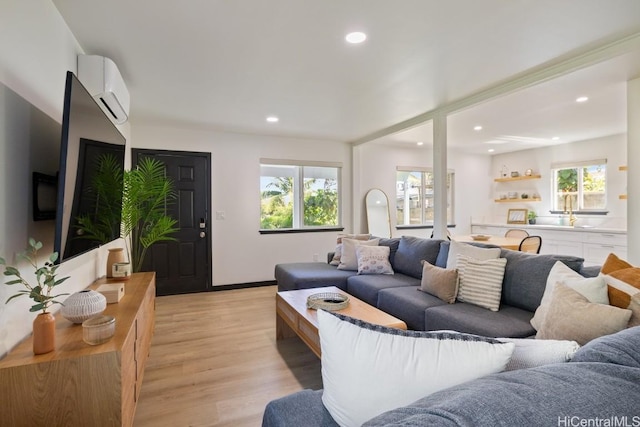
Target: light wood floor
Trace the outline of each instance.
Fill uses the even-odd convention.
[[[319,360],[297,337],[275,342],[275,286],[248,289],[159,297],[156,301],[156,327],[133,426],[260,426],[265,405],[271,400],[305,388],[318,389],[322,387]]]

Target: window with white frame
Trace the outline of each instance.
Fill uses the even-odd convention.
[[[408,226],[433,225],[434,221],[434,177],[432,168],[407,168],[397,167],[396,192],[396,220],[398,226]],[[454,224],[454,179],[455,175],[453,171],[448,171],[446,187],[447,195],[447,224]]]
[[[580,212],[585,213],[606,211],[606,200],[607,185],[606,174],[606,159],[591,161],[553,164],[551,176],[552,180],[553,211],[560,212]]]
[[[340,203],[341,197],[340,188],[341,164],[320,162],[293,162],[289,161],[261,159],[260,170],[260,185],[261,205],[260,230],[284,230],[333,228],[341,226]]]

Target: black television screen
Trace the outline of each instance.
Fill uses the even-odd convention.
[[[105,115],[93,98],[72,72],[67,72],[64,104],[56,212],[56,223],[54,245],[54,250],[58,252],[60,262],[100,246],[120,237],[120,229],[122,202],[122,176],[124,169],[125,146],[126,140],[109,118]]]

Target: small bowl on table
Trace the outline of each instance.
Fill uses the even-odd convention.
[[[489,240],[491,236],[489,235],[477,234],[471,235],[471,237],[474,241],[485,241]]]

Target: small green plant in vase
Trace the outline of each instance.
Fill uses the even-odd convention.
[[[41,267],[38,262],[37,253],[43,247],[42,243],[30,237],[27,249],[17,256],[27,261],[35,269],[36,285],[30,284],[16,267],[8,266],[4,258],[0,257],[0,264],[5,266],[4,275],[15,278],[6,282],[7,285],[22,285],[26,288],[19,291],[7,299],[6,303],[23,295],[28,296],[36,303],[30,307],[30,312],[43,311],[35,318],[33,326],[33,338],[34,354],[41,354],[46,353],[55,349],[55,318],[48,310],[52,304],[63,304],[55,299],[68,294],[61,294],[53,295],[53,288],[65,282],[70,277],[56,278],[59,265],[55,265],[58,255],[55,251]]]
[[[537,215],[535,211],[528,211],[528,220],[529,224],[536,224],[536,221]]]

